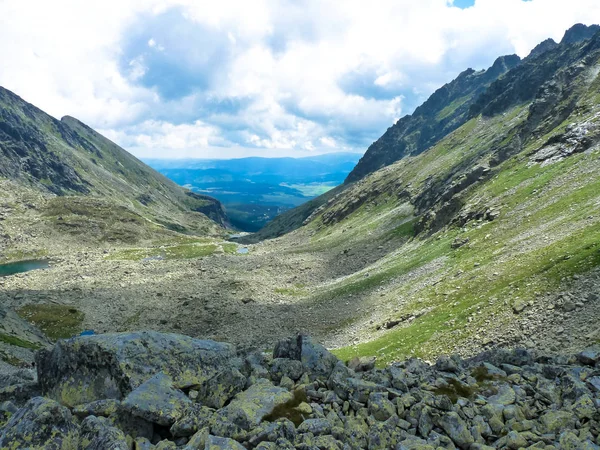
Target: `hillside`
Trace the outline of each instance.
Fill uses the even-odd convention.
[[[99,242],[130,243],[174,232],[205,235],[221,233],[221,227],[227,225],[227,218],[219,202],[209,197],[196,194],[181,188],[81,122],[69,116],[58,121],[6,89],[0,88],[0,181],[4,195],[2,206],[2,250],[4,258],[12,259],[46,251],[44,242],[35,243],[32,235],[47,241],[76,236],[81,241],[95,244]]]

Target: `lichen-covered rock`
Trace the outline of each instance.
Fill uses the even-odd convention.
[[[214,414],[214,410],[199,404],[191,404],[185,411],[182,417],[175,422],[171,428],[171,434],[175,437],[182,437],[194,435],[198,431],[207,426],[208,426],[210,419]]]
[[[225,407],[220,410],[219,414],[246,430],[256,426],[277,407],[291,401],[293,397],[291,393],[283,388],[277,387],[267,380],[260,379],[248,389],[240,393]]]
[[[72,410],[73,414],[79,417],[96,416],[108,417],[113,414],[117,412],[122,402],[114,399],[107,399],[105,400],[100,400],[86,404],[82,405],[75,406]]]
[[[205,448],[209,435],[209,428],[203,428],[196,432],[190,439],[187,444],[184,448],[184,450],[202,450]]]
[[[295,338],[290,338],[279,341],[276,345],[273,354],[273,358],[284,358],[301,361],[304,368],[311,379],[321,378],[328,379],[339,360],[323,346],[313,341],[309,336],[299,335]]]
[[[25,406],[13,415],[0,433],[0,448],[5,449],[58,450],[77,448],[79,437],[79,428],[75,422],[69,410],[52,400],[40,397],[36,397],[27,402]]]
[[[279,382],[283,377],[287,377],[296,382],[302,375],[304,370],[303,365],[300,361],[283,358],[276,358],[272,361],[270,371],[271,377],[274,381]]]
[[[81,432],[79,444],[79,449],[84,450],[129,450],[129,446],[126,438],[123,432],[117,428],[113,426],[111,422],[107,419],[102,417],[89,416],[81,423]]]
[[[375,392],[369,396],[368,402],[368,406],[369,412],[375,419],[380,421],[384,421],[390,418],[391,416],[396,414],[396,408],[392,402],[388,398],[387,393]]]
[[[542,431],[546,433],[555,433],[559,431],[562,431],[573,426],[575,421],[575,417],[572,413],[565,411],[548,411],[540,418],[540,422],[542,427]]]
[[[211,434],[208,438],[205,445],[205,450],[246,450],[243,446],[234,440],[227,438],[212,436]]]
[[[157,373],[166,373],[173,379],[175,386],[181,388],[203,384],[226,368],[242,364],[235,357],[235,348],[228,344],[196,339],[181,335],[148,331],[144,332],[121,333],[79,337],[60,341],[49,351],[40,351],[36,359],[40,384],[44,395],[69,406],[73,406],[108,398],[121,399]]]
[[[311,433],[316,436],[327,434],[330,434],[332,429],[332,425],[327,419],[319,418],[309,419],[302,422],[298,428],[298,433]]]
[[[445,431],[445,432],[459,448],[467,449],[472,444],[474,443],[474,439],[465,423],[456,412],[452,411],[444,414],[437,420],[437,425]]]
[[[191,400],[182,392],[173,387],[172,379],[167,375],[159,373],[141,385],[132,392],[123,400],[122,405],[123,409],[134,415],[142,418],[152,423],[164,426],[170,426],[183,416],[185,411],[191,403]]]
[[[196,401],[208,407],[217,409],[221,408],[232,398],[238,393],[242,391],[246,385],[246,378],[236,367],[227,367],[209,379],[202,385],[198,387],[198,396]]]

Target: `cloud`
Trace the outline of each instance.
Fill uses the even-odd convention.
[[[515,53],[524,56],[539,42],[549,37],[560,40],[565,30],[576,22],[600,23],[600,4],[595,0],[394,0],[366,3],[362,0],[222,0],[106,0],[102,2],[17,0],[0,1],[0,84],[57,117],[72,114],[139,156],[166,157],[224,157],[250,155],[301,154],[336,151],[363,151],[402,115],[412,112],[430,93],[468,67],[487,68],[498,55]]]

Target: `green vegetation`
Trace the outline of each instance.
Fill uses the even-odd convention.
[[[41,345],[24,340],[17,337],[2,333],[0,333],[0,342],[11,345],[19,347],[28,349],[37,350],[41,348]]]
[[[177,259],[190,259],[203,257],[211,255],[219,248],[215,243],[197,242],[199,243],[193,243],[168,246],[164,246],[156,248],[144,248],[124,249],[113,252],[106,258],[112,260],[120,260],[139,261],[148,258]]]
[[[304,285],[300,284],[297,284],[293,286],[295,287],[275,288],[274,291],[275,293],[284,295],[289,296],[304,296],[308,293],[306,292],[308,291],[304,290]]]
[[[17,313],[40,329],[50,338],[56,340],[56,339],[69,338],[81,332],[84,318],[84,314],[75,308],[67,305],[47,304],[34,304],[27,305],[17,310]]]

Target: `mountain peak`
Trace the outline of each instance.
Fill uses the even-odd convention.
[[[587,26],[583,24],[579,23],[573,26],[565,32],[563,39],[561,40],[561,44],[570,44],[578,42],[589,39],[600,30],[600,25],[593,25]]]
[[[539,44],[531,51],[527,57],[527,59],[533,59],[555,48],[559,45],[553,39],[549,38]]]

